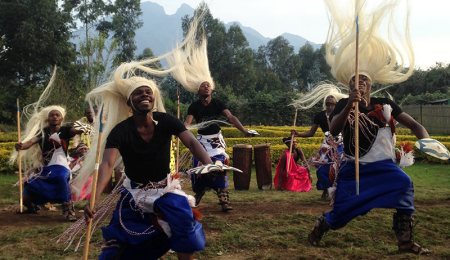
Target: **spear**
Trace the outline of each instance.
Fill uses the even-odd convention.
[[[355,170],[356,190],[356,195],[359,195],[359,182],[360,178],[359,173],[359,103],[360,102],[356,101],[355,108],[355,126],[354,130],[355,146],[355,153],[354,151],[355,159]],[[355,87],[359,92],[359,24],[358,5],[356,5],[356,11],[355,9],[356,17],[356,39],[355,48],[356,52],[355,59],[355,78],[354,83]]]
[[[18,152],[18,164],[19,184],[19,192],[20,200],[19,198],[20,209],[20,213],[24,212],[23,211],[23,190],[22,171],[22,162],[21,153],[19,149]],[[21,134],[20,115],[20,111],[19,100],[17,97],[17,125],[18,133],[17,131],[18,137],[18,141],[20,144],[21,140]]]
[[[102,107],[99,118],[100,119],[99,124],[99,130],[97,146],[95,163],[93,179],[91,190],[90,204],[89,204],[91,212],[92,211],[93,211],[95,207],[96,193],[98,178],[99,165],[100,157],[100,153],[102,140],[103,124],[103,107]],[[88,259],[89,251],[89,245],[91,237],[92,223],[92,218],[88,218],[87,228],[85,242],[83,254],[83,259],[86,260]]]
[[[294,138],[294,134],[292,134],[291,137],[290,143],[289,156],[292,156],[293,142]],[[297,117],[297,113],[298,111],[296,107],[295,109],[295,113],[293,123],[293,128],[295,128],[296,124]],[[288,158],[287,169],[287,173],[289,173],[290,167],[290,160],[291,162],[290,158]]]
[[[181,139],[177,138],[176,149],[176,166],[175,168],[176,172],[174,173],[178,173],[179,171],[180,150],[179,152],[180,145],[180,140]],[[180,92],[178,87],[177,90],[177,118],[180,119]]]

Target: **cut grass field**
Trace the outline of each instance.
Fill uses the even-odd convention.
[[[306,193],[281,192],[272,190],[262,191],[257,188],[254,168],[249,191],[237,191],[233,189],[232,176],[230,176],[231,199],[234,210],[228,213],[221,212],[214,192],[207,192],[200,205],[200,209],[204,216],[202,221],[207,239],[207,248],[194,256],[198,259],[356,259],[409,259],[418,257],[411,254],[397,254],[395,233],[391,230],[393,209],[376,209],[364,216],[357,218],[341,229],[327,233],[323,239],[320,247],[311,247],[307,241],[307,236],[312,227],[317,216],[329,208],[328,203],[320,200],[321,192],[316,190]],[[15,175],[0,175],[0,259],[80,259],[82,252],[64,251],[64,247],[55,243],[54,238],[70,225],[63,220],[60,211],[41,210],[39,215],[18,215],[14,213],[18,200],[17,188],[12,186],[16,181]],[[432,255],[420,258],[439,259],[450,259],[450,170],[448,165],[437,165],[420,163],[405,169],[415,183],[416,225],[414,234],[417,241],[433,251]],[[97,230],[92,241],[90,257],[94,258],[98,256],[102,243],[101,234]],[[167,253],[162,259],[176,259],[176,254]],[[191,193],[189,182],[184,185],[186,192]]]

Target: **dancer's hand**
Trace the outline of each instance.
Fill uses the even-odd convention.
[[[60,147],[61,147],[61,140],[58,134],[55,133],[53,134],[49,137],[49,141],[53,144],[56,149]]]
[[[91,219],[92,219],[95,213],[95,210],[91,210],[90,205],[91,204],[87,204],[84,209],[84,213],[85,221],[87,222]]]
[[[16,151],[23,150],[24,148],[24,144],[21,142],[19,142],[15,144],[15,147]]]
[[[354,88],[350,90],[347,106],[354,107],[355,103],[359,103],[361,100],[362,99],[360,91],[357,89]]]
[[[296,130],[292,129],[291,132],[291,137],[293,135],[295,137],[299,136],[298,132]]]
[[[61,145],[59,142],[58,142],[52,139],[50,139],[51,142],[56,149],[57,149],[62,146]]]

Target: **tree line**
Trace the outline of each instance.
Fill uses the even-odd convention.
[[[94,0],[39,0],[1,0],[0,8],[0,129],[14,124],[16,107],[14,102],[18,97],[24,105],[34,102],[48,82],[53,65],[57,65],[59,69],[53,97],[48,103],[61,104],[69,108],[68,119],[77,119],[84,109],[84,95],[90,90],[105,81],[113,68],[122,62],[153,56],[152,50],[147,48],[140,54],[135,54],[136,46],[134,40],[135,32],[142,24],[139,18],[141,13],[139,0],[118,0],[114,1]],[[286,39],[281,36],[273,39],[256,50],[251,49],[248,42],[239,26],[233,25],[227,29],[224,23],[211,15],[206,4],[202,4],[206,11],[203,27],[208,38],[208,52],[210,69],[216,85],[215,95],[226,102],[230,108],[241,120],[244,124],[283,125],[291,125],[294,111],[288,104],[299,93],[309,91],[316,83],[325,80],[333,80],[329,67],[324,58],[324,47],[317,49],[307,43],[296,52]],[[449,98],[450,68],[448,64],[437,63],[434,67],[424,70],[417,69],[409,80],[388,89],[386,94],[392,96],[398,103],[411,104],[420,100]],[[177,103],[177,91],[179,89],[182,115],[196,96],[181,89],[177,82],[170,77],[158,81],[164,93],[165,103],[168,112],[176,115]],[[312,109],[299,114],[297,124],[309,124],[313,114],[321,110],[321,104]],[[75,32],[82,32],[84,40],[77,45],[72,42]],[[191,17],[184,17],[180,25],[186,33]]]

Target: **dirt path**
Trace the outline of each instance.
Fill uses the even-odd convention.
[[[276,201],[278,202],[263,202],[259,203],[247,202],[236,202],[232,204],[234,209],[228,213],[224,213],[220,210],[220,206],[215,203],[205,204],[201,204],[198,208],[205,217],[217,215],[223,215],[230,219],[235,219],[258,214],[264,214],[276,216],[295,212],[307,215],[316,216],[331,208],[323,201],[313,202],[297,203],[282,202]],[[17,206],[11,206],[0,209],[0,227],[25,227],[38,224],[41,225],[53,225],[56,223],[66,223],[59,208],[55,211],[50,211],[46,209],[41,209],[38,214],[17,214],[16,212],[18,208]],[[445,200],[416,203],[416,207],[424,208],[437,207],[448,207],[450,204],[450,199]],[[82,212],[77,212],[77,217],[82,217]]]
[[[0,227],[25,227],[34,225],[38,224],[43,225],[53,225],[56,223],[62,223],[66,222],[60,210],[54,211],[44,210],[40,210],[38,214],[21,214],[15,213],[18,211],[18,207],[14,206],[10,206],[2,209],[0,209]]]

